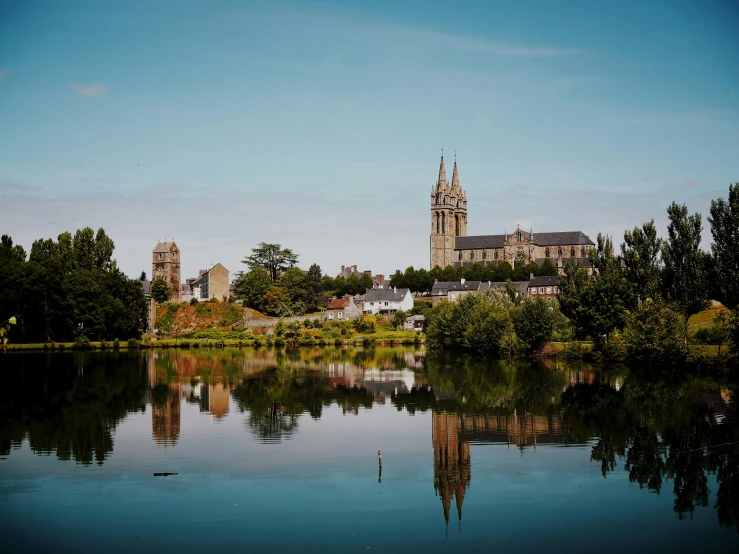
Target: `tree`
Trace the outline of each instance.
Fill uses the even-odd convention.
[[[259,267],[266,269],[268,272],[272,281],[275,282],[278,278],[280,273],[295,266],[298,260],[298,255],[294,254],[291,249],[283,249],[280,244],[270,244],[262,242],[257,247],[252,249],[253,254],[245,258],[242,263],[247,264],[250,269],[253,270]]]
[[[392,323],[394,329],[401,329],[405,323],[407,315],[403,310],[398,310],[395,314],[393,318]]]
[[[261,267],[257,267],[246,274],[240,275],[235,286],[235,290],[237,294],[242,300],[244,306],[257,310],[263,310],[265,296],[274,285],[267,270]]]
[[[301,315],[306,312],[306,307],[308,303],[307,276],[306,272],[298,268],[294,267],[284,272],[278,280],[278,284],[287,294],[289,298],[289,307],[292,312],[297,315]]]
[[[161,277],[157,277],[151,284],[150,291],[152,297],[157,303],[161,303],[169,301],[172,295],[170,287],[165,278]]]
[[[640,227],[634,227],[633,231],[626,231],[624,235],[624,241],[621,245],[622,257],[626,270],[626,279],[631,283],[638,298],[642,300],[659,296],[660,276],[660,263],[659,256],[663,241],[658,237],[653,219],[645,223]]]
[[[555,322],[554,310],[557,308],[555,303],[540,298],[527,299],[516,311],[513,317],[513,327],[519,340],[528,354],[534,354],[540,351],[543,346],[552,339]]]
[[[287,327],[283,318],[281,317],[280,317],[276,325],[275,332],[276,336],[279,337],[284,337],[285,334],[287,330]]]
[[[306,298],[307,310],[311,312],[317,310],[319,306],[323,306],[325,304],[323,294],[322,272],[320,266],[317,264],[312,264],[309,269],[306,275]]]
[[[707,256],[700,248],[702,226],[700,213],[688,215],[687,206],[673,203],[666,209],[670,222],[668,226],[668,239],[662,244],[662,257],[664,264],[662,289],[665,299],[675,303],[681,313],[685,316],[686,324],[689,317],[708,307],[708,284],[706,276]]]
[[[287,292],[281,286],[273,286],[265,295],[263,300],[264,310],[268,315],[278,316],[291,315],[290,298]]]
[[[736,308],[739,304],[739,182],[729,187],[728,202],[720,198],[711,202],[709,222],[713,239],[711,247],[711,280],[713,297],[730,309]]]
[[[147,280],[147,275],[145,271],[142,271],[139,277],[139,280],[143,282]]]
[[[661,300],[654,301],[648,300],[642,303],[628,316],[623,335],[627,356],[631,361],[648,366],[653,364],[666,365],[675,365],[683,361],[687,355],[687,347],[684,337],[685,319],[683,315],[673,310]]]

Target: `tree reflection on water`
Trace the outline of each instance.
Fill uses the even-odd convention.
[[[522,451],[555,443],[589,445],[591,462],[599,464],[604,478],[624,470],[630,481],[658,495],[670,486],[674,495],[673,509],[679,518],[691,517],[697,507],[710,506],[709,474],[715,474],[718,488],[714,505],[720,524],[739,528],[739,413],[735,385],[713,376],[651,379],[629,370],[602,370],[591,366],[492,360],[470,355],[426,355],[413,350],[381,348],[318,348],[279,351],[242,349],[100,353],[13,354],[2,357],[7,392],[0,408],[0,451],[5,457],[27,440],[32,452],[42,455],[55,454],[60,460],[102,464],[113,450],[114,429],[128,413],[146,410],[147,396],[151,405],[153,439],[159,444],[176,445],[180,434],[180,403],[197,403],[200,410],[220,419],[234,410],[243,413],[245,426],[258,442],[276,443],[298,434],[303,414],[320,421],[326,407],[337,404],[345,414],[359,414],[381,403],[409,413],[430,412],[435,486],[448,521],[452,500],[456,500],[458,518],[472,475],[469,445],[508,444]]]

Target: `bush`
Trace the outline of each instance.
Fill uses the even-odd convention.
[[[198,298],[194,297],[190,300],[189,304],[192,306],[197,305],[199,302]]]
[[[138,341],[138,340],[133,338],[128,340],[127,344],[127,348],[130,349],[139,349],[140,347],[140,341]]]
[[[100,342],[100,346],[101,350],[106,350],[108,347],[107,341],[103,340]]]
[[[623,335],[626,356],[633,362],[643,364],[678,365],[686,359],[688,352],[685,331],[685,321],[683,316],[679,313],[660,301],[644,301],[635,310],[628,315]]]
[[[353,320],[352,325],[355,330],[360,333],[375,333],[376,331],[377,319],[368,315],[364,315],[360,317]],[[342,334],[344,334],[344,329],[342,329]]]
[[[560,354],[561,358],[569,361],[582,360],[584,355],[584,349],[582,345],[578,342],[567,342],[564,347]]]
[[[513,317],[513,327],[525,351],[529,354],[534,354],[541,350],[544,345],[552,339],[556,317],[554,310],[558,307],[552,302],[539,298],[525,300],[515,311]]]
[[[92,350],[89,339],[83,335],[79,335],[75,340],[72,347],[73,350]]]
[[[113,346],[114,350],[118,350],[120,347],[120,342],[118,338],[115,338],[113,342]]]

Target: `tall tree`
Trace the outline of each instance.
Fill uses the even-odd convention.
[[[641,228],[635,226],[633,231],[626,231],[624,235],[624,241],[621,245],[622,256],[626,270],[626,277],[633,287],[640,300],[645,300],[649,298],[655,298],[659,293],[660,269],[660,261],[659,257],[662,244],[662,240],[657,235],[654,219],[644,223]]]
[[[713,240],[711,247],[711,281],[713,297],[732,310],[739,305],[739,182],[729,187],[728,202],[721,198],[711,201],[709,221]]]
[[[310,267],[306,274],[307,304],[307,309],[310,311],[315,311],[319,306],[323,306],[323,295],[322,274],[320,266],[314,263]]]
[[[152,298],[158,303],[168,302],[171,297],[171,290],[165,278],[161,277],[157,277],[151,284],[150,291]]]
[[[701,233],[702,229],[701,214],[697,213],[689,216],[687,207],[673,202],[667,209],[669,220],[667,240],[662,244],[662,257],[664,264],[662,287],[664,298],[674,303],[686,319],[708,307],[708,284],[706,276],[707,254],[700,249]]]
[[[265,296],[273,286],[269,272],[262,267],[257,267],[251,271],[238,277],[235,287],[236,294],[242,299],[244,306],[257,310],[262,310],[264,306],[264,300]]]
[[[256,268],[261,267],[267,270],[273,283],[276,281],[281,273],[295,266],[298,260],[298,255],[294,254],[291,249],[282,248],[280,244],[270,244],[262,242],[257,247],[252,249],[252,255],[248,256],[243,261],[252,271]]]

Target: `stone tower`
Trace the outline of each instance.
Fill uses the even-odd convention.
[[[180,270],[180,252],[174,240],[170,242],[158,242],[153,251],[152,266],[152,273],[151,277],[153,281],[162,276],[169,285],[172,292],[171,301],[178,302],[181,297]]]
[[[452,263],[455,243],[455,236],[467,236],[467,200],[459,182],[457,164],[455,159],[451,188],[447,182],[443,155],[442,153],[438,179],[431,193],[431,224],[430,247],[430,268],[432,269],[436,266],[443,268]]]

